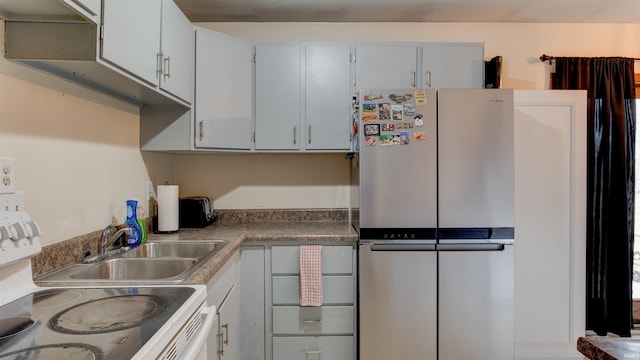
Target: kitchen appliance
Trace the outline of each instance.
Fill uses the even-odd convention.
[[[200,196],[192,196],[190,197],[181,197],[179,200],[179,211],[180,215],[179,220],[180,228],[201,228],[212,224],[219,218],[213,212],[213,206],[212,202],[208,197]]]
[[[101,360],[118,359],[205,359],[207,337],[215,318],[215,307],[206,307],[206,286],[87,287],[41,288],[33,284],[30,258],[40,252],[40,229],[25,212],[0,212],[0,289],[0,359],[97,359]]]
[[[361,90],[359,97],[360,117],[359,152],[354,173],[357,206],[352,220],[359,235],[359,290],[360,358],[370,360],[395,359],[450,360],[513,360],[514,240],[514,199],[513,90]]]

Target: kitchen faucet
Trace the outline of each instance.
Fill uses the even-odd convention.
[[[98,250],[96,255],[88,257],[83,260],[84,263],[91,263],[95,262],[100,261],[105,258],[116,254],[128,250],[128,247],[123,247],[123,246],[107,251],[107,248],[114,243],[124,235],[130,233],[131,228],[127,227],[122,228],[118,230],[111,237],[111,232],[115,225],[111,224],[104,228],[100,236],[98,244]]]

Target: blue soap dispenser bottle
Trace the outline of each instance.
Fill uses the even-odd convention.
[[[138,201],[137,199],[131,198],[126,201],[127,207],[127,213],[125,223],[127,227],[131,228],[127,238],[127,246],[133,248],[138,246],[141,244],[142,236],[142,231],[139,224],[137,220],[136,212]]]

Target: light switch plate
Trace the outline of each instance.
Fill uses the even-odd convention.
[[[0,157],[0,194],[13,193],[15,190],[15,179],[14,175],[15,171],[15,158],[10,158]]]

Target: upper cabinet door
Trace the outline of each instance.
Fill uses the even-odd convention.
[[[306,116],[305,145],[306,149],[346,150],[350,149],[351,97],[350,45],[307,45],[306,49],[305,86],[305,102]]]
[[[422,88],[450,88],[454,89],[475,88],[483,88],[484,58],[484,45],[481,43],[434,43],[422,45]]]
[[[151,84],[157,86],[159,76],[157,72],[158,68],[160,42],[161,2],[156,0],[139,0],[135,1],[119,0],[103,0],[103,20],[104,32],[101,50],[101,57]]]
[[[293,44],[270,45],[257,45],[255,51],[256,55],[255,74],[255,130],[256,134],[255,145],[256,150],[291,150],[300,148],[301,130],[299,126],[301,114],[301,75],[304,65],[301,61],[302,46]]]
[[[196,147],[203,148],[238,149],[250,150],[252,146],[251,134],[252,130],[252,43],[248,41],[196,26],[196,68],[197,76],[195,80],[197,91],[195,97]]]
[[[100,21],[102,0],[62,0],[63,3],[77,11],[90,20],[99,25]]]
[[[369,45],[356,45],[356,78],[355,89],[399,89],[416,88],[417,84],[417,47],[413,45],[377,44]]]
[[[190,103],[192,102],[193,94],[194,62],[194,30],[192,24],[172,0],[162,0],[162,9],[161,47],[163,56],[163,65],[162,63],[163,74],[160,80],[160,84],[161,88]]]

